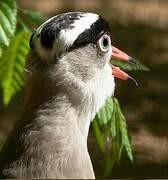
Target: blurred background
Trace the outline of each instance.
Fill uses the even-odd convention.
[[[116,88],[115,95],[119,100],[121,107],[126,118],[130,135],[132,141],[134,157],[135,159],[133,164],[127,158],[123,156],[122,161],[115,166],[109,177],[112,178],[168,178],[168,108],[168,85],[167,81],[168,75],[168,0],[110,0],[52,0],[22,0],[18,1],[20,8],[32,9],[39,11],[46,17],[50,17],[59,13],[70,11],[85,11],[98,13],[104,17],[109,21],[111,27],[113,40],[113,45],[119,48],[130,55],[140,60],[140,62],[146,65],[150,68],[149,72],[138,71],[134,72],[131,71],[130,74],[137,79],[140,86],[136,87],[128,82],[116,80]],[[16,121],[19,117],[21,113],[24,99],[24,88],[20,93],[15,96],[7,108],[4,108],[0,103],[0,148],[13,128]],[[103,157],[96,144],[92,133],[90,133],[88,145],[95,171],[97,177],[101,178],[103,173],[102,170],[102,163]]]

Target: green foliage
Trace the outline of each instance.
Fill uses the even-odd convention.
[[[104,105],[97,114],[97,117],[99,120],[100,125],[106,125],[111,118],[112,115],[114,111],[114,107],[113,104],[114,106],[113,100],[112,98],[108,98],[106,101],[105,107]]]
[[[24,84],[24,73],[25,59],[29,50],[29,37],[32,30],[44,21],[44,18],[37,12],[30,10],[23,10],[19,8],[17,12],[17,6],[15,0],[6,0],[4,1],[0,1],[0,87],[3,93],[3,101],[4,105],[8,105],[13,95],[17,93],[21,88]],[[3,52],[2,50],[3,47]]]
[[[108,98],[105,105],[104,105],[96,116],[92,124],[97,142],[100,149],[100,150],[106,154],[106,162],[105,160],[106,166],[105,175],[108,175],[111,171],[115,163],[117,163],[120,161],[122,152],[126,152],[130,160],[133,161],[133,157],[132,150],[130,142],[128,135],[127,127],[125,118],[122,113],[119,104],[118,100],[114,97],[110,98]],[[107,142],[107,139],[109,139],[108,143],[104,143]]]
[[[9,46],[10,40],[11,38],[14,34],[16,27],[16,17],[17,13],[16,2],[13,0],[7,0],[3,1],[1,0],[0,3],[0,57],[2,54],[2,50],[5,46]]]
[[[2,56],[0,59],[0,70],[1,68],[0,75],[0,85],[2,88],[4,94],[3,95],[3,100],[5,105],[7,105],[9,102],[11,98],[16,92],[20,90],[24,83],[23,73],[23,69],[25,62],[25,58],[29,50],[28,41],[28,33],[27,33],[23,31],[19,31],[11,40],[11,42],[9,47],[4,49]]]
[[[117,60],[113,58],[112,58],[111,62],[112,64],[122,68],[124,70],[129,70],[127,71],[136,70],[149,71],[148,67],[146,67],[146,66],[142,64],[137,61],[137,63],[130,63],[126,61],[123,61]]]

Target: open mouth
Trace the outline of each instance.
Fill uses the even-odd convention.
[[[129,63],[138,63],[138,61],[137,61],[133,58],[129,56],[128,55],[117,48],[113,46],[112,47],[112,57],[113,57],[120,60],[125,61],[127,61]],[[112,74],[113,76],[123,80],[129,80],[129,79],[133,81],[136,84],[134,85],[138,85],[137,81],[133,78],[130,76],[125,72],[118,67],[113,65],[111,65],[112,69]]]

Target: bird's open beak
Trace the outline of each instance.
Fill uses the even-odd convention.
[[[129,56],[128,55],[117,48],[113,46],[112,47],[112,57],[113,57],[120,60],[129,62],[130,63],[136,63],[136,60],[133,58]],[[112,73],[114,76],[115,77],[116,77],[123,80],[127,80],[129,79],[133,80],[133,81],[137,86],[137,83],[135,79],[134,79],[118,67],[117,67],[113,65],[112,66]]]

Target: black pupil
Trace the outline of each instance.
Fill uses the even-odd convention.
[[[109,38],[105,37],[103,39],[103,46],[106,47],[108,46],[108,39]]]

